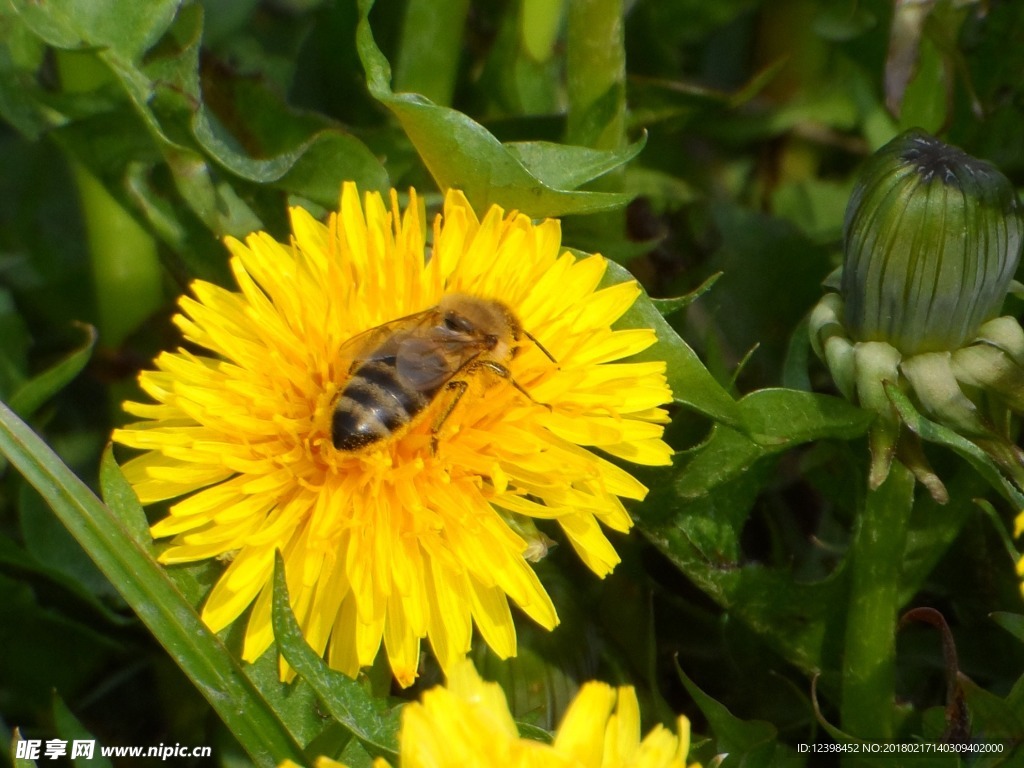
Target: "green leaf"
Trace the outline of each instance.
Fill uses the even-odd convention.
[[[45,130],[48,120],[40,103],[42,94],[39,83],[35,76],[44,56],[45,47],[32,32],[12,18],[14,11],[8,7],[0,10],[0,114],[28,139],[35,140]]]
[[[198,77],[202,35],[202,16],[197,5],[184,9],[174,28],[180,47],[173,55],[154,57],[146,66],[146,75],[163,88],[155,113],[166,125],[188,124],[193,138],[210,158],[242,180],[278,188],[332,208],[337,205],[342,180],[354,180],[365,190],[385,190],[388,186],[388,175],[375,154],[338,124],[315,114],[296,111],[262,83],[243,77],[225,78],[218,83],[215,100],[204,100]],[[202,209],[190,202],[205,221],[212,221],[218,211],[216,198],[223,198],[225,192],[206,189],[201,197],[207,207]],[[178,184],[204,184],[205,174],[187,174],[191,155],[182,155]],[[251,232],[221,227],[216,232],[243,235]],[[178,164],[170,157],[172,167]]]
[[[546,185],[558,189],[574,189],[613,170],[635,158],[646,147],[646,132],[640,140],[618,151],[604,151],[580,146],[556,144],[549,142],[512,142],[503,146],[532,174]]]
[[[676,670],[683,684],[707,719],[710,728],[715,737],[716,751],[720,753],[727,753],[730,759],[737,759],[738,763],[751,768],[776,765],[775,760],[782,757],[781,749],[777,743],[777,730],[771,723],[760,721],[745,721],[736,717],[723,705],[702,691],[677,665]]]
[[[770,467],[760,462],[728,483],[721,484],[695,499],[679,499],[669,484],[653,487],[638,522],[645,535],[698,587],[763,638],[784,657],[805,671],[820,670],[841,650],[845,611],[846,582],[841,565],[822,581],[808,582],[799,578],[788,568],[770,568],[758,563],[740,565],[739,559],[739,539],[747,517],[762,486],[768,480]]]
[[[1001,611],[991,613],[991,618],[997,623],[1016,637],[1019,641],[1024,642],[1024,615]]]
[[[0,288],[0,337],[5,341],[0,347],[0,398],[9,398],[13,392],[23,385],[27,377],[27,350],[30,342],[28,329],[14,302],[11,292],[4,288]]]
[[[755,440],[763,445],[779,448],[825,438],[849,440],[864,434],[874,419],[874,414],[860,409],[841,398],[795,390],[770,388],[756,391],[739,400],[745,424]]]
[[[668,379],[676,401],[686,405],[716,420],[742,428],[742,418],[735,400],[714,378],[701,362],[695,353],[667,322],[660,311],[643,291],[632,306],[617,323],[617,327],[632,328],[653,328],[658,338],[658,343],[637,355],[636,360],[662,360],[666,362]],[[627,270],[614,262],[609,261],[602,285],[607,285],[636,280]]]
[[[71,757],[72,744],[75,740],[95,742],[95,736],[89,732],[68,708],[59,695],[54,692],[53,701],[53,712],[54,724],[59,737],[68,742],[68,756]],[[94,743],[94,751],[90,758],[79,756],[71,759],[75,768],[112,768],[112,762],[107,758],[102,756]]]
[[[995,461],[983,450],[954,431],[925,417],[919,413],[904,393],[897,387],[886,384],[886,394],[896,409],[901,421],[923,439],[951,449],[971,464],[990,486],[1002,495],[1018,509],[1024,509],[1024,495],[1003,475]]]
[[[664,318],[690,305],[710,290],[721,276],[722,272],[717,272],[705,280],[702,284],[692,291],[682,296],[670,298],[649,298],[651,303]]]
[[[36,561],[52,572],[61,574],[66,579],[102,600],[111,597],[114,590],[95,565],[37,492],[28,483],[19,483],[18,504],[18,517],[25,548]]]
[[[254,157],[239,148],[238,141],[205,106],[197,112],[192,126],[195,137],[201,147],[222,166],[238,177],[255,183],[269,184],[310,199],[328,208],[337,207],[342,180],[355,180],[362,191],[385,190],[388,186],[387,174],[377,159],[364,144],[338,127],[332,127],[326,122],[308,134],[297,144],[267,157]],[[282,105],[254,104],[250,98],[248,114],[250,119],[273,125],[277,131],[283,131],[285,121],[296,118]],[[251,124],[246,130],[251,134]]]
[[[119,0],[48,0],[45,4],[28,0],[12,0],[12,4],[27,25],[44,40],[57,48],[100,47],[105,48],[129,60],[136,60],[158,40],[171,24],[180,6],[180,0],[150,0],[140,3],[124,3]]]
[[[25,740],[21,733],[19,727],[13,728],[10,750],[10,758],[13,768],[37,768],[36,762],[30,759],[17,757],[17,746],[19,741]]]
[[[124,626],[131,623],[135,620],[116,612],[78,580],[73,578],[62,571],[55,570],[41,563],[6,536],[0,536],[0,573],[11,573],[22,581],[45,579],[65,590],[86,605],[105,621],[114,626]]]
[[[113,665],[124,658],[123,632],[112,632],[107,621],[97,621],[97,613],[81,609],[88,604],[76,602],[74,591],[51,588],[58,579],[39,578],[37,570],[6,568],[0,575],[0,625],[3,629],[3,652],[0,656],[0,676],[6,701],[16,703],[21,712],[45,710],[49,706],[51,687],[67,691],[84,691],[95,685]]]
[[[0,449],[44,498],[97,565],[212,706],[258,766],[274,767],[286,757],[301,762],[303,753],[273,709],[263,699],[236,662],[146,552],[139,547],[123,524],[60,460],[49,447],[8,409],[0,402]]]
[[[687,454],[689,458],[684,470],[678,471],[675,490],[681,497],[694,498],[738,476],[759,460],[803,443],[824,439],[849,440],[864,435],[875,416],[839,398],[814,393],[784,389],[763,389],[752,393],[739,400],[740,417],[748,434],[742,434],[727,426],[716,425],[709,440]]]
[[[330,721],[325,715],[318,696],[312,687],[301,677],[287,683],[281,680],[277,653],[265,653],[255,662],[244,666],[245,673],[256,686],[264,698],[274,709],[287,725],[294,738],[301,744],[308,745],[331,725]]]
[[[785,388],[807,391],[811,391],[812,387],[808,371],[811,347],[809,337],[809,329],[808,318],[806,317],[793,329],[787,348],[782,371],[782,383]]]
[[[529,56],[536,61],[544,61],[551,57],[561,24],[565,8],[565,0],[524,0],[520,18],[522,43]]]
[[[264,654],[258,661],[243,666],[245,673],[258,689],[263,697],[282,719],[295,739],[306,745],[323,730],[324,721],[317,713],[317,698],[310,686],[301,680],[291,684],[280,681],[276,657],[272,654]],[[124,476],[113,455],[112,447],[108,446],[104,453],[100,468],[100,483],[104,500],[125,526],[136,542],[148,552],[152,552],[154,548],[145,513],[133,489]],[[189,565],[179,565],[167,571],[167,575],[192,605],[198,604],[208,593],[211,581],[220,575],[222,569],[209,561]]]
[[[396,116],[441,190],[460,188],[477,211],[485,211],[493,204],[520,211],[534,218],[551,217],[610,210],[624,206],[631,198],[627,194],[579,191],[554,187],[530,171],[519,158],[519,151],[511,151],[482,126],[461,112],[434,104],[418,94],[391,92],[391,67],[374,41],[368,18],[374,0],[359,0],[360,20],[357,30],[357,48],[365,71],[369,91]],[[571,166],[588,150],[572,147],[560,151],[533,147],[530,157],[543,158],[542,166],[549,176],[556,179],[575,178]],[[615,157],[623,157],[612,152],[607,163],[595,163],[595,155],[587,155],[591,168],[616,168]]]
[[[1019,759],[1024,752],[1024,726],[1024,713],[1015,710],[1009,706],[1006,700],[983,689],[963,674],[958,674],[958,682],[964,694],[971,716],[972,732],[978,735],[983,742],[999,742],[1006,746],[1006,758],[1011,760],[1014,755]],[[1007,761],[1007,765],[1016,764]]]
[[[112,445],[108,444],[104,451],[100,466],[100,486],[103,499],[112,512],[118,516],[122,524],[135,542],[148,552],[152,550],[152,538],[149,531],[149,524],[142,506],[135,492],[123,474],[113,455]]]
[[[89,361],[97,338],[96,330],[90,325],[79,324],[79,328],[83,331],[85,338],[82,344],[48,369],[25,382],[11,397],[9,405],[20,417],[26,418],[34,414],[39,407],[61,390],[77,376]]]
[[[373,757],[358,739],[352,739],[347,744],[339,757],[339,761],[348,768],[372,768],[373,762]]]
[[[353,733],[374,756],[383,756],[393,763],[397,760],[398,709],[389,710],[383,701],[373,698],[360,683],[330,668],[307,644],[291,610],[285,578],[283,560],[277,553],[274,580],[273,621],[274,633],[281,655],[316,692],[326,710],[340,723]]]

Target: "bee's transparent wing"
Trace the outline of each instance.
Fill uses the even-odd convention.
[[[461,361],[446,355],[443,346],[434,338],[427,336],[408,335],[398,343],[395,366],[398,377],[419,391],[435,391],[447,382],[461,365]]]
[[[370,361],[377,361],[396,357],[400,343],[429,323],[434,311],[429,310],[400,318],[369,329],[352,337],[342,344],[339,350],[339,358],[349,365],[349,369],[353,370],[361,364]]]

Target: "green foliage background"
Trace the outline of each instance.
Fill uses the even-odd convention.
[[[447,186],[461,187],[479,210],[495,203],[540,217],[561,216],[565,245],[614,258],[656,297],[686,296],[685,301],[641,301],[627,322],[657,327],[678,404],[667,437],[680,452],[673,468],[641,472],[652,494],[633,510],[641,533],[615,539],[624,562],[604,583],[593,578],[565,545],[538,566],[564,621],[550,636],[520,621],[521,657],[508,663],[476,653],[483,675],[502,682],[525,729],[551,729],[581,681],[596,678],[638,686],[647,727],[681,712],[692,718],[701,759],[728,752],[724,765],[830,765],[836,758],[799,754],[796,745],[866,736],[908,742],[951,735],[1007,745],[1001,756],[921,757],[914,765],[1019,765],[1024,735],[1024,611],[1010,534],[1020,499],[987,459],[906,407],[952,497],[945,507],[896,480],[871,502],[865,483],[869,415],[837,397],[825,370],[809,354],[804,319],[840,258],[839,236],[853,176],[865,156],[907,126],[921,126],[999,166],[1020,187],[1024,170],[1024,4],[1007,0],[926,4],[915,27],[886,0],[377,0],[172,0],[4,0],[0,12],[0,397],[12,410],[1,410],[0,509],[0,716],[4,732],[46,739],[87,731],[104,744],[212,744],[218,765],[343,754],[353,767],[394,751],[395,704],[384,665],[355,684],[309,658],[284,609],[274,615],[283,651],[304,679],[291,687],[278,684],[274,658],[246,668],[237,662],[238,630],[214,639],[191,613],[220,569],[216,563],[166,572],[153,564],[145,519],[105,446],[139,368],[178,340],[169,320],[175,299],[196,276],[231,285],[221,238],[262,229],[287,238],[286,206],[300,204],[320,215],[336,205],[341,179],[355,179],[363,189],[416,188],[435,206]],[[959,661],[951,667],[935,625],[913,622],[899,631],[889,693],[877,699],[880,715],[842,704],[851,610],[865,594],[851,579],[851,556],[866,508],[882,503],[910,517],[874,588],[891,591],[896,608],[935,608],[948,623]],[[440,681],[429,658],[421,681],[403,700]],[[970,722],[946,716],[947,694],[969,712]],[[869,765],[900,765],[903,758],[878,758]]]

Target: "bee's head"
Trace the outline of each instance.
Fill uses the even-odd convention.
[[[471,341],[495,353],[496,358],[506,359],[510,357],[521,334],[521,328],[514,314],[506,305],[495,299],[477,297],[466,294],[449,294],[442,299],[439,305],[441,316],[441,323],[446,332],[462,337],[465,341]]]

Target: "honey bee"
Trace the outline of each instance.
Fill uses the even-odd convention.
[[[521,337],[526,336],[553,362],[551,354],[522,327],[512,310],[500,301],[463,294],[449,294],[435,307],[381,325],[357,336],[342,346],[341,356],[352,360],[348,378],[335,401],[331,431],[334,448],[352,453],[381,443],[400,433],[445,393],[450,396],[432,425],[432,450],[437,450],[437,433],[468,390],[471,379],[485,371],[502,377],[533,403],[531,395],[514,380],[508,367],[518,350]]]

